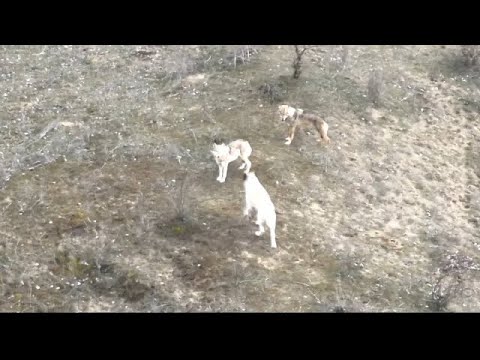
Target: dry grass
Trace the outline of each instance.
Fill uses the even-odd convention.
[[[4,70],[0,79],[3,108],[0,127],[0,311],[28,312],[137,311],[478,311],[480,307],[478,288],[480,187],[478,83],[474,67],[467,68],[459,59],[459,47],[407,46],[315,46],[301,60],[302,77],[291,80],[292,46],[2,46],[0,60]],[[277,251],[270,249],[268,237],[257,238],[241,214],[243,197],[240,163],[231,163],[225,184],[215,182],[217,167],[208,150],[215,137],[231,140],[243,137],[253,145],[252,167],[267,188],[278,210]],[[278,100],[320,114],[330,124],[331,145],[317,144],[314,131],[299,131],[291,147],[283,144],[287,128],[275,115]],[[447,268],[450,260],[467,266]],[[381,63],[381,77],[373,74]]]

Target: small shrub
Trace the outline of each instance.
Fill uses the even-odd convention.
[[[271,104],[280,102],[284,100],[287,91],[282,83],[266,82],[260,86],[259,90],[262,96],[268,100]]]
[[[336,46],[330,51],[329,60],[329,67],[331,71],[338,72],[342,71],[346,68],[348,59],[349,57],[349,47],[347,46]]]
[[[448,254],[444,260],[442,265],[436,272],[436,278],[434,282],[429,305],[432,310],[438,312],[446,310],[448,305],[452,299],[460,296],[465,290],[469,290],[465,286],[465,282],[473,271],[480,271],[480,265],[476,263],[473,259],[467,256],[456,253],[452,254]]]
[[[480,57],[480,46],[478,45],[462,45],[461,48],[461,53],[463,57],[465,65],[469,67],[471,67],[477,64]]]
[[[380,103],[381,95],[382,97],[383,87],[383,76],[381,71],[379,70],[375,70],[371,72],[370,77],[368,83],[368,96],[369,100],[373,102],[376,105]]]
[[[236,45],[231,47],[228,55],[226,60],[230,61],[235,69],[239,60],[243,65],[250,61],[251,57],[259,52],[258,46],[246,45]]]

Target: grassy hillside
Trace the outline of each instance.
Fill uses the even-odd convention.
[[[0,312],[65,311],[165,312],[178,311],[313,311],[480,311],[480,136],[480,95],[477,67],[465,65],[459,46],[317,46],[305,52],[300,79],[292,79],[293,46],[4,46],[0,49],[2,105],[0,127]],[[249,140],[253,148],[252,167],[278,207],[277,250],[270,249],[268,236],[254,237],[255,225],[242,217],[243,195],[240,161],[230,164],[226,183],[216,183],[217,167],[209,151],[213,138]],[[329,123],[331,144],[317,143],[315,131],[299,131],[291,146],[283,145],[288,126],[277,119],[276,108],[284,103],[319,114]]]

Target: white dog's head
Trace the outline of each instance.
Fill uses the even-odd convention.
[[[210,151],[213,155],[217,163],[219,163],[223,161],[229,153],[229,147],[223,143],[220,144],[214,143],[211,150]]]

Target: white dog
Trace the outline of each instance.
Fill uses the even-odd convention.
[[[245,172],[249,172],[251,167],[251,163],[248,158],[252,152],[252,148],[249,143],[250,142],[240,139],[233,141],[227,145],[223,143],[220,144],[214,143],[211,152],[214,156],[217,164],[219,168],[219,174],[216,180],[222,183],[225,182],[226,177],[229,163],[235,161],[239,157],[242,159],[243,163],[239,168],[240,170],[246,167]]]
[[[245,172],[244,177],[245,201],[244,216],[248,216],[251,210],[256,209],[257,217],[255,224],[259,226],[259,230],[255,232],[255,236],[261,236],[265,231],[264,224],[268,226],[270,231],[270,240],[272,248],[276,248],[275,230],[276,226],[276,214],[274,204],[273,204],[269,195],[266,190],[259,181],[254,172]]]

